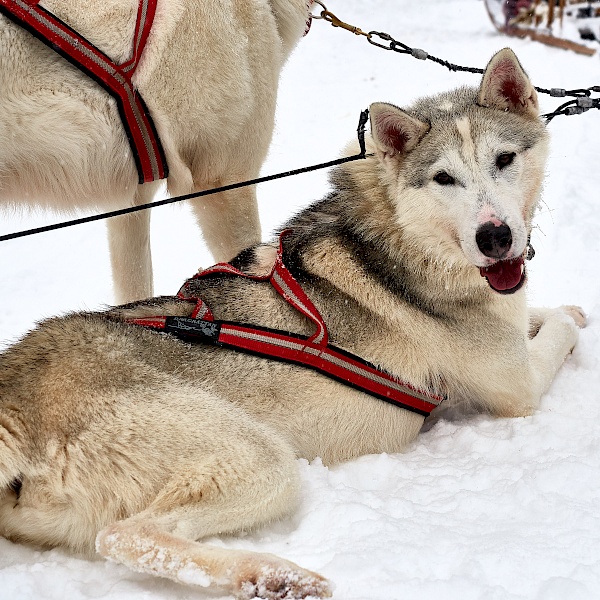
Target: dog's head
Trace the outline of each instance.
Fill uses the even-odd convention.
[[[524,257],[528,244],[533,214],[539,200],[547,151],[547,134],[540,119],[536,92],[513,52],[508,48],[497,53],[487,66],[479,89],[465,88],[421,100],[405,111],[386,103],[375,103],[370,107],[372,136],[395,207],[398,222],[407,233],[425,241],[430,257],[465,266],[477,267],[493,289],[501,293],[512,293],[521,288],[525,280]]]

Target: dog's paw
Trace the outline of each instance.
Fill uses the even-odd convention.
[[[238,580],[238,590],[235,597],[240,600],[299,600],[311,598],[318,599],[331,597],[332,591],[330,583],[324,578],[316,573],[301,568],[290,562],[274,557],[274,560],[266,562],[262,561],[258,564],[254,560],[246,562]]]
[[[585,318],[579,307],[566,306],[551,310],[545,319],[538,337],[544,331],[553,341],[552,343],[558,347],[559,341],[565,349],[565,356],[573,350],[578,340],[580,332],[580,328],[585,324]]]
[[[582,308],[578,306],[570,305],[560,306],[560,310],[572,318],[577,326],[577,327],[582,328],[586,326],[586,316]]]

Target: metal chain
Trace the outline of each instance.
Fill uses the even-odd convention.
[[[375,31],[365,32],[358,27],[349,24],[342,21],[328,9],[321,0],[314,0],[313,3],[318,5],[323,9],[319,15],[312,14],[310,18],[319,20],[323,19],[335,27],[339,27],[360,36],[364,36],[371,45],[387,50],[410,55],[419,60],[430,60],[454,72],[460,71],[478,74],[483,74],[485,69],[457,65],[431,55],[424,50],[417,48],[413,48],[395,39],[387,33]],[[554,88],[548,89],[534,86],[538,92],[555,97],[570,97],[575,98],[558,107],[555,111],[540,116],[549,122],[558,115],[570,115],[581,114],[593,108],[600,109],[600,98],[591,98],[592,93],[600,93],[600,86],[594,86],[584,89],[566,90],[562,88]]]

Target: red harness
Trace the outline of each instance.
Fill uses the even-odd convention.
[[[418,390],[360,358],[329,344],[327,327],[319,312],[302,288],[283,263],[280,237],[280,246],[273,269],[268,275],[254,276],[243,273],[228,263],[220,263],[195,275],[192,279],[201,278],[217,274],[235,275],[256,281],[268,281],[288,303],[311,320],[316,326],[316,332],[309,337],[277,330],[225,321],[215,321],[210,309],[203,301],[188,292],[188,281],[177,294],[179,298],[196,301],[196,306],[189,317],[158,316],[146,318],[128,319],[127,322],[172,334],[187,341],[209,343],[311,368],[346,385],[356,388],[378,398],[427,417],[434,408],[442,402],[443,397]]]
[[[13,21],[27,30],[40,40],[106,89],[117,101],[122,122],[132,150],[138,171],[140,184],[165,178],[168,174],[166,158],[153,122],[144,101],[134,88],[131,80],[143,51],[154,20],[157,0],[140,0],[134,37],[132,57],[119,66],[92,44],[63,22],[40,6],[38,0],[0,0],[0,12]]]

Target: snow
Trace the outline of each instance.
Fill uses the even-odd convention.
[[[485,416],[455,421],[439,420],[402,455],[369,456],[332,468],[300,460],[303,488],[302,507],[294,517],[249,535],[213,541],[220,546],[275,553],[332,579],[337,600],[528,599],[599,598],[600,571],[600,253],[599,170],[600,112],[590,111],[582,116],[558,117],[549,125],[552,141],[544,199],[532,240],[537,253],[529,268],[529,296],[533,305],[581,304],[590,319],[578,345],[533,416],[520,419],[495,419]],[[479,75],[452,72],[438,65],[370,46],[365,39],[317,20],[288,63],[281,82],[276,133],[264,175],[333,159],[354,134],[360,110],[376,100],[403,105],[422,95],[479,82]],[[458,64],[482,67],[497,49],[511,45],[536,85],[543,87],[581,88],[600,83],[600,60],[522,40],[500,37],[489,23],[482,0],[370,0],[326,0],[329,10],[362,29],[385,31],[409,45]],[[104,226],[96,223],[0,244],[0,342],[3,346],[25,333],[37,319],[66,311],[98,308],[113,301]],[[0,599],[39,600],[172,600],[216,598],[204,591],[135,573],[120,565],[70,555],[60,550],[41,551],[0,540]],[[153,243],[157,294],[174,293],[186,276],[211,262],[186,207],[164,207],[153,212]],[[272,230],[292,212],[327,193],[326,172],[261,185],[259,194],[265,232]],[[62,219],[44,213],[2,214],[0,235]],[[541,95],[542,112],[549,112],[561,101]]]

